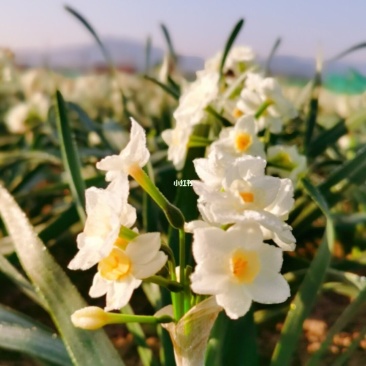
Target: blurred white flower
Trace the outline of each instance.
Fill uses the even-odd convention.
[[[224,128],[221,132],[218,140],[211,145],[211,148],[215,148],[222,153],[230,155],[233,157],[238,157],[246,154],[265,158],[265,155],[263,143],[257,137],[254,117],[251,114],[240,118],[233,127]]]
[[[251,48],[243,46],[233,46],[230,50],[225,61],[223,72],[225,74],[229,72],[233,73],[233,76],[237,76],[246,71],[252,66],[255,58],[254,52]],[[209,59],[205,62],[205,66],[203,72],[218,72],[223,53],[220,50],[216,55]]]
[[[146,145],[146,134],[143,128],[131,117],[131,124],[132,124],[130,136],[130,140],[126,147],[117,155],[108,156],[96,164],[98,169],[107,171],[106,180],[110,181],[118,176],[118,175],[123,174],[127,175],[130,174],[130,170],[136,167],[143,167],[148,162],[150,155]]]
[[[250,155],[245,155],[238,158],[234,158],[230,155],[222,154],[221,151],[213,147],[210,152],[207,158],[200,158],[193,161],[196,172],[199,178],[204,182],[206,186],[221,191],[226,189],[231,185],[234,180],[241,179],[248,179],[255,176],[263,176],[266,164],[265,160],[259,157],[255,157]]]
[[[8,129],[11,133],[23,133],[27,130],[27,126],[26,123],[30,110],[29,104],[25,102],[21,102],[16,105],[9,110],[5,116],[4,120],[6,125]]]
[[[257,125],[258,131],[269,128],[272,133],[277,133],[281,132],[283,121],[296,117],[297,113],[292,103],[283,96],[281,88],[275,79],[271,78],[264,78],[260,75],[255,73],[248,73],[245,85],[242,91],[239,99],[237,103],[237,108],[245,114],[255,114],[264,103],[268,103],[268,107],[263,112],[257,120]]]
[[[159,251],[161,243],[160,237],[160,233],[149,233],[145,234],[141,234],[131,241],[120,247],[114,246],[109,255],[101,260],[98,265],[98,271],[94,277],[93,284],[89,293],[91,297],[99,297],[107,294],[105,311],[117,310],[126,305],[130,299],[134,290],[142,283],[142,280],[155,274],[163,267],[167,260],[167,256],[161,251]]]
[[[162,132],[162,137],[165,142],[168,146],[168,160],[172,162],[177,170],[181,170],[183,168],[185,161],[188,148],[189,139],[193,129],[190,125],[184,126],[182,127],[178,125],[173,129],[169,129]]]
[[[78,235],[77,242],[79,251],[67,267],[73,270],[80,269],[85,270],[93,266],[110,253],[114,245],[120,242],[119,233],[121,225],[129,228],[136,222],[136,211],[132,206],[127,203],[129,188],[127,176],[121,176],[115,180],[104,190],[93,187],[86,189],[86,206],[87,218],[83,232]]]
[[[307,165],[306,162],[306,157],[298,152],[297,148],[294,146],[286,146],[279,145],[275,146],[268,147],[267,154],[268,166],[267,168],[268,174],[277,175],[284,178],[290,178],[295,185],[300,176],[305,173]]]
[[[214,295],[218,305],[222,306],[229,317],[235,319],[244,315],[250,308],[252,301],[267,304],[284,302],[290,295],[289,285],[279,272],[282,265],[282,251],[263,242],[263,235],[257,224],[247,224],[245,225],[234,225],[226,231],[215,227],[198,229],[194,231],[193,254],[197,264],[194,272],[191,276],[191,288],[196,294]]]
[[[218,94],[218,89],[219,73],[208,73],[197,78],[196,81],[190,84],[180,97],[178,107],[173,115],[176,121],[176,125],[182,128],[184,127],[197,125],[202,121],[206,114],[205,109],[210,103],[214,101]]]

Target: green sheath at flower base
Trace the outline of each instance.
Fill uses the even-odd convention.
[[[124,226],[121,226],[120,229],[119,233],[119,237],[128,241],[132,241],[134,239],[138,236],[138,233]]]
[[[170,203],[151,180],[147,174],[137,165],[135,165],[130,167],[128,172],[140,185],[151,197],[164,212],[170,224],[175,228],[180,229],[184,227],[184,223],[185,221],[183,215],[179,209]]]

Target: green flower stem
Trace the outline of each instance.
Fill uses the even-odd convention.
[[[119,237],[124,239],[128,241],[128,242],[134,240],[138,235],[138,233],[124,226],[121,226],[119,233]]]
[[[185,288],[185,264],[186,260],[185,245],[185,233],[183,229],[179,230],[179,281],[183,288]],[[181,294],[180,292],[179,305],[179,318],[183,316],[184,314],[185,293],[183,291]]]
[[[111,313],[107,313],[107,320],[106,324],[114,324],[137,323],[148,323],[152,324],[167,323],[174,321],[171,317],[166,315],[158,317],[150,316],[143,316],[137,315],[123,314]]]
[[[149,177],[140,167],[136,165],[129,169],[129,173],[139,184],[150,196],[163,211],[165,213],[166,217],[169,222],[173,227],[179,229],[183,229],[185,220],[182,212],[178,208],[171,204],[159,190]]]
[[[273,101],[271,100],[266,100],[266,101],[262,103],[262,104],[259,108],[255,114],[255,119],[257,119],[266,111],[269,106],[273,104]]]
[[[190,288],[188,285],[190,281],[189,278],[192,272],[192,267],[189,265],[187,265],[185,271],[185,283],[186,285],[184,289],[184,313],[188,312],[189,311],[191,307],[192,295]]]
[[[176,281],[175,270],[176,265],[174,256],[173,252],[169,246],[165,244],[162,244],[160,248],[162,252],[163,251],[168,257],[169,262],[170,261],[172,266],[174,270],[169,272],[173,272],[169,274],[172,275],[174,275],[172,279]],[[170,271],[170,268],[169,269]]]
[[[179,292],[183,290],[183,286],[178,282],[166,279],[166,278],[160,276],[154,275],[143,280],[143,281],[157,284],[163,287],[165,287],[169,290],[173,292]]]

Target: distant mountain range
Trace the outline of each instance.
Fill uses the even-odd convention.
[[[94,43],[77,46],[66,46],[42,51],[29,49],[16,51],[16,62],[20,65],[31,67],[46,66],[57,69],[66,69],[87,70],[104,64],[104,58],[98,46]],[[146,57],[145,52],[145,45],[137,41],[110,37],[104,39],[103,42],[116,65],[123,66],[138,71],[144,70]],[[310,78],[315,73],[315,60],[310,58],[303,58],[292,56],[279,55],[274,57],[271,64],[271,70],[273,74],[286,76]],[[325,66],[324,70],[326,74],[346,74],[350,69],[354,69],[362,73],[366,73],[366,63],[337,62]],[[191,56],[180,56],[179,61],[182,70],[187,73],[192,73],[203,68],[204,62],[203,58]],[[158,64],[163,59],[164,51],[160,48],[152,47],[150,53],[150,65]],[[263,59],[259,58],[259,63],[264,63]]]

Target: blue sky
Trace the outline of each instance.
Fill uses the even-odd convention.
[[[240,18],[244,17],[246,21],[237,43],[250,45],[259,55],[266,56],[278,35],[284,40],[278,53],[313,58],[320,45],[326,58],[331,56],[358,42],[366,41],[366,0],[343,1],[339,0],[309,0],[305,1],[273,0],[146,0],[69,0],[68,4],[82,13],[94,26],[102,36],[120,36],[144,42],[149,34],[152,38],[154,46],[165,46],[159,25],[162,21],[169,29],[176,49],[180,54],[195,55],[205,57],[212,55],[222,48],[231,29]],[[61,45],[90,43],[90,36],[83,27],[62,8],[65,2],[57,0],[13,0],[2,2],[0,6],[0,45],[12,48],[33,48],[44,49]],[[349,56],[349,60],[366,61],[366,49]]]

